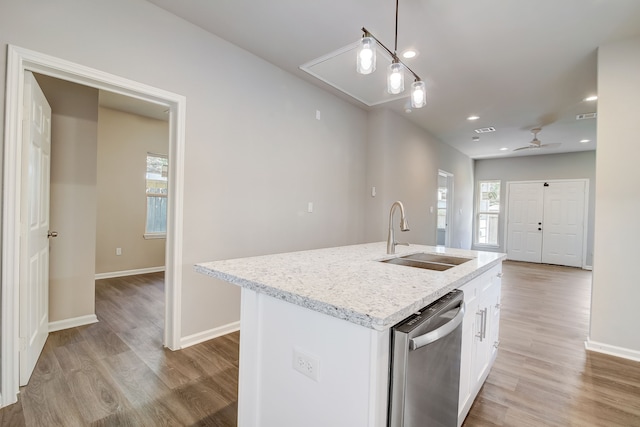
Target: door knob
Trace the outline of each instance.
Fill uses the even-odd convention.
[[[53,238],[58,237],[58,232],[54,231],[48,231],[47,237],[49,238]]]
[[[538,230],[539,231],[541,231],[543,229],[539,227]]]

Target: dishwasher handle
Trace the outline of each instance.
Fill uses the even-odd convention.
[[[411,352],[436,341],[446,336],[454,331],[463,321],[465,310],[465,304],[461,300],[459,307],[453,309],[448,312],[453,311],[457,309],[458,311],[454,317],[449,322],[434,330],[409,340],[409,349]]]

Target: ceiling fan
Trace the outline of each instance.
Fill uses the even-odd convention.
[[[514,151],[526,150],[530,150],[554,148],[559,146],[562,144],[558,143],[542,144],[540,140],[537,138],[537,134],[543,129],[540,128],[535,128],[531,130],[533,137],[528,146],[520,147],[513,150]]]

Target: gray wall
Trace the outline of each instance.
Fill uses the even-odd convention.
[[[322,90],[143,0],[59,0],[51,3],[34,0],[3,0],[0,4],[0,81],[6,81],[6,47],[8,43],[57,57],[186,96],[187,101],[183,249],[182,337],[221,327],[239,320],[239,291],[237,287],[193,272],[195,262],[349,244],[386,239],[388,210],[394,199],[405,200],[413,229],[406,239],[418,243],[435,243],[435,214],[427,210],[436,205],[437,169],[443,169],[455,174],[455,200],[456,218],[452,243],[462,248],[471,246],[472,161],[395,114],[379,111],[371,114]],[[370,185],[379,186],[380,196],[371,200]],[[307,202],[314,202],[314,213],[307,213]],[[4,98],[5,85],[0,85],[0,98]],[[321,111],[322,120],[316,120],[316,109]],[[375,123],[381,115],[385,122]]]
[[[640,281],[638,273],[638,243],[640,239],[640,223],[638,216],[640,209],[640,192],[638,188],[640,177],[638,136],[640,132],[640,122],[637,118],[638,110],[637,98],[640,93],[640,37],[600,47],[598,55],[598,149],[596,163],[598,179],[596,187],[596,218],[595,249],[591,317],[590,339],[596,348],[601,345],[607,350],[626,354],[640,361],[640,334],[637,329],[640,324],[640,311],[637,306],[640,299]]]
[[[595,151],[584,151],[586,152],[555,154],[499,159],[489,159],[475,160],[475,182],[482,180],[501,180],[501,205],[502,213],[500,217],[498,234],[499,249],[476,248],[480,250],[494,250],[498,252],[505,252],[504,241],[505,223],[506,219],[504,215],[506,203],[507,181],[524,181],[566,179],[589,179],[589,198],[587,232],[587,254],[586,265],[593,266],[595,207]]]
[[[182,337],[229,324],[239,319],[239,291],[237,287],[194,273],[193,264],[203,261],[301,249],[358,243],[364,240],[364,192],[366,141],[366,112],[276,67],[241,49],[142,0],[63,0],[52,2],[8,0],[0,4],[0,81],[6,81],[6,45],[10,43],[184,95],[187,100],[184,212],[182,322]],[[305,213],[310,200],[315,206],[314,214]],[[322,111],[322,121],[315,120],[316,109]],[[0,87],[0,99],[5,99],[3,83]]]
[[[410,231],[396,234],[396,240],[401,241],[432,245],[436,244],[438,170],[441,169],[454,174],[453,223],[451,229],[451,247],[471,248],[473,180],[473,165],[471,159],[449,146],[441,142],[422,129],[408,122],[402,117],[388,110],[377,110],[369,114],[367,162],[366,238],[370,241],[386,240],[387,236],[389,209],[394,201],[399,200],[405,205]],[[371,189],[375,185],[377,194],[375,198],[371,196]],[[397,231],[399,220],[397,216],[395,226]]]

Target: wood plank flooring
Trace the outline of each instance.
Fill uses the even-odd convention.
[[[640,363],[586,351],[583,344],[588,335],[591,291],[591,272],[573,268],[506,261],[503,266],[500,336],[500,346],[495,365],[464,423],[463,427],[488,426],[571,426],[640,427]]]
[[[236,426],[239,333],[233,333],[174,353],[161,347],[164,303],[162,273],[96,281],[96,312],[100,320],[97,324],[51,333],[29,385],[21,389],[19,403],[0,410],[0,426]],[[505,262],[503,279],[500,348],[495,365],[464,423],[465,427],[488,426],[573,426],[640,427],[640,363],[584,351],[584,342],[588,333],[591,284],[591,273],[580,269],[521,263]]]
[[[96,313],[100,322],[92,325],[51,333],[28,385],[21,388],[18,403],[0,410],[0,426],[232,426],[236,426],[239,333],[234,333],[175,352],[162,348],[162,337],[164,313],[163,272],[144,275],[96,281]]]

